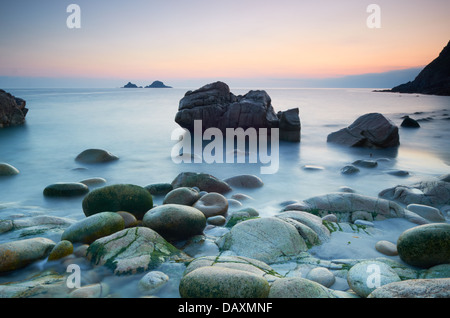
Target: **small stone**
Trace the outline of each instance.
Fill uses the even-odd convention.
[[[94,177],[96,178],[91,178],[80,181],[80,183],[82,183],[89,187],[90,186],[96,186],[107,183],[106,179],[98,177]]]
[[[228,201],[222,194],[212,192],[204,195],[192,206],[201,211],[207,218],[212,216],[219,215],[225,215],[228,210]]]
[[[264,184],[262,180],[258,177],[253,175],[240,175],[238,176],[232,177],[224,180],[224,183],[225,182],[232,187],[245,188],[259,188],[263,186]]]
[[[164,197],[163,204],[177,204],[191,206],[200,199],[199,193],[195,190],[191,188],[187,187],[181,187],[171,191]]]
[[[395,244],[391,242],[382,240],[383,241],[378,241],[375,246],[375,249],[379,252],[385,255],[390,256],[397,256],[398,254],[397,248],[396,244]]]
[[[138,284],[138,288],[141,293],[145,295],[152,295],[156,293],[168,282],[169,278],[165,273],[158,271],[151,271],[139,280]]]
[[[119,214],[124,220],[124,226],[125,228],[129,228],[134,227],[138,225],[138,221],[134,215],[128,212],[124,211],[119,211],[115,213]]]
[[[66,240],[63,240],[56,244],[56,245],[52,250],[48,258],[49,262],[50,261],[58,260],[73,253],[73,246],[71,242]]]
[[[324,221],[337,223],[338,221],[337,216],[334,214],[328,214],[321,219]]]
[[[173,186],[169,183],[156,183],[158,184],[153,184],[145,186],[145,190],[146,188],[150,193],[151,194],[155,196],[164,196],[168,194],[169,192],[173,190]]]
[[[5,176],[10,176],[17,175],[19,174],[19,170],[13,166],[9,164],[5,163],[0,163],[0,177]]]
[[[358,160],[354,162],[353,161],[353,165],[366,168],[374,168],[378,166],[378,162],[373,160]]]
[[[307,274],[306,278],[310,280],[318,283],[328,288],[334,284],[336,280],[334,274],[327,269],[323,267],[317,267],[313,269]]]
[[[360,169],[352,165],[347,165],[341,169],[341,173],[345,175],[349,175],[358,173],[359,171],[360,173]]]
[[[446,221],[444,216],[439,209],[429,206],[417,204],[409,204],[407,207],[408,210],[415,213],[428,220],[434,222],[444,222]]]
[[[216,226],[224,226],[227,221],[225,217],[221,215],[216,215],[218,216],[214,216],[207,218],[207,223]]]

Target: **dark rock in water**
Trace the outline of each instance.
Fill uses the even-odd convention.
[[[144,87],[147,88],[172,88],[171,86],[167,86],[161,81],[155,81],[150,85]]]
[[[129,82],[122,88],[141,88],[143,87],[138,87],[137,85],[130,82]]]
[[[105,150],[101,149],[89,149],[84,151],[77,156],[75,160],[79,162],[86,163],[101,163],[113,161],[118,160],[119,158],[113,154]]]
[[[391,92],[408,93],[416,93],[447,96],[450,96],[450,41],[436,59],[426,66],[416,78],[414,81],[394,87],[390,90]]]
[[[80,196],[84,195],[89,192],[89,188],[85,184],[81,183],[56,183],[46,187],[43,192],[44,196],[51,197],[69,197]]]
[[[278,112],[277,116],[279,117],[280,139],[282,140],[296,142],[300,142],[301,138],[300,128],[301,126],[299,115],[299,110],[297,107],[296,109],[292,109],[282,112]]]
[[[245,130],[249,128],[267,128],[269,133],[271,128],[280,128],[280,140],[296,141],[300,141],[300,120],[298,116],[298,109],[281,112],[277,115],[272,106],[270,96],[263,90],[251,91],[242,96],[236,96],[230,92],[228,85],[222,82],[217,82],[206,85],[199,89],[194,91],[188,91],[180,101],[179,106],[179,110],[174,120],[182,127],[194,132],[194,120],[202,120],[202,131],[212,127],[220,129],[225,134],[227,128],[241,128]]]
[[[379,148],[383,148],[396,147],[400,145],[398,127],[395,125],[388,119],[381,114],[377,113],[370,113],[360,117],[348,127],[328,135],[327,141],[352,147]]]
[[[410,116],[405,116],[405,117],[401,125],[401,127],[410,128],[420,128],[420,124],[415,120],[409,117]]]
[[[125,211],[131,213],[138,219],[142,219],[145,213],[153,207],[153,199],[150,193],[146,189],[136,185],[126,184],[118,184],[114,185],[108,186],[94,190],[85,197],[82,204],[83,211],[86,216],[90,216],[102,212],[112,212]]]
[[[25,123],[25,117],[29,111],[26,107],[26,101],[22,99],[13,96],[5,91],[0,89],[0,128],[11,126],[15,126],[20,125]]]

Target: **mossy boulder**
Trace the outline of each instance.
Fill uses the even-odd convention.
[[[400,258],[409,265],[421,268],[429,268],[436,265],[450,263],[450,224],[444,223],[435,223],[418,226],[403,232],[398,239],[397,244],[397,248]]]
[[[43,192],[44,196],[49,197],[69,197],[82,196],[88,193],[90,189],[85,184],[81,183],[74,182],[64,183],[58,183],[52,184],[46,187]]]
[[[154,196],[164,196],[173,190],[173,186],[169,183],[155,183],[157,184],[152,184],[145,186],[145,190],[146,189]]]
[[[102,237],[107,236],[124,229],[125,227],[125,223],[123,217],[117,213],[113,212],[102,212],[86,218],[68,227],[63,233],[61,239],[69,241],[73,243],[78,243],[89,244]]]
[[[143,219],[143,225],[154,230],[168,240],[181,240],[189,238],[195,235],[201,234],[206,226],[206,217],[202,212],[195,208],[188,206],[176,204],[166,204],[154,208],[147,213],[145,215]]]
[[[190,258],[165,240],[163,237],[156,232],[146,227],[136,227],[117,232],[109,236],[98,239],[90,245],[87,251],[87,256],[94,265],[105,266],[113,271],[115,275],[128,275],[148,271],[154,269],[164,262],[169,260],[180,261],[189,261]]]
[[[61,240],[63,241],[58,242],[52,250],[48,258],[49,261],[58,260],[73,253],[73,244],[69,241],[65,240]]]
[[[128,184],[118,184],[100,188],[92,191],[83,199],[82,207],[85,215],[90,216],[102,212],[112,212],[125,211],[133,214],[138,220],[143,218],[146,212],[150,210],[153,206],[153,199],[151,194],[144,188],[136,185]]]
[[[179,289],[181,297],[186,298],[264,298],[268,297],[270,288],[268,281],[262,276],[246,271],[235,269],[216,266],[205,266],[194,270],[183,277],[180,282]]]

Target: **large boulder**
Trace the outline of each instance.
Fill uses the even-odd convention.
[[[52,240],[45,238],[38,238],[29,239],[16,241],[0,244],[0,273],[11,271],[22,268],[34,262],[47,257],[50,253],[56,244]]]
[[[435,223],[418,226],[403,232],[398,239],[397,244],[397,248],[400,258],[406,263],[410,265],[422,268],[429,268],[436,265],[450,263],[450,224],[444,223]]]
[[[162,263],[168,260],[177,260],[185,258],[190,259],[168,242],[164,238],[154,231],[145,227],[137,227],[133,228],[127,229],[99,239],[93,242],[89,247],[87,251],[87,256],[90,260],[92,264],[109,268],[117,275],[125,275],[134,274],[154,269]]]
[[[301,210],[317,214],[322,217],[329,214],[335,214],[339,221],[349,222],[355,219],[354,214],[361,214],[361,212],[367,212],[373,220],[379,220],[389,218],[407,217],[406,210],[396,203],[388,200],[352,193],[346,193],[336,192],[309,198],[300,203],[286,206],[284,209],[285,211],[294,210]]]
[[[212,127],[220,129],[224,134],[227,128],[241,128],[245,130],[248,128],[253,128],[257,129],[264,128],[280,128],[280,136],[282,140],[286,136],[286,140],[300,141],[300,120],[298,117],[298,111],[289,110],[285,115],[283,111],[277,116],[272,106],[270,96],[264,91],[259,90],[255,91],[251,91],[242,96],[235,96],[230,90],[229,86],[222,82],[216,82],[204,86],[194,91],[188,91],[180,101],[179,106],[179,110],[174,120],[182,127],[194,132],[194,120],[202,120],[202,131]]]
[[[112,212],[125,211],[133,214],[138,219],[142,219],[145,213],[153,207],[153,199],[150,193],[146,189],[136,185],[126,184],[118,184],[97,189],[89,193],[84,199],[82,203],[82,207],[85,215],[90,216],[97,213],[104,212]]]
[[[80,243],[89,244],[102,237],[107,236],[124,229],[125,227],[125,223],[123,217],[117,213],[111,212],[100,212],[102,213],[95,214],[80,221],[68,227],[63,233],[61,239],[69,241],[73,243]]]
[[[413,185],[398,185],[394,187],[383,190],[379,194],[380,197],[390,200],[394,200],[406,205],[413,204],[417,204],[426,205],[439,208],[445,205],[450,205],[450,182],[447,182],[439,180],[428,180],[412,184]]]
[[[401,298],[450,298],[450,278],[440,278],[436,279],[414,279],[391,283],[380,287],[373,291],[367,298],[380,298],[384,299]]]
[[[4,128],[4,127],[21,125],[25,122],[25,118],[29,110],[25,107],[26,105],[26,101],[22,99],[14,97],[14,96],[0,89],[0,128]]]
[[[271,217],[261,218],[244,221],[236,225],[226,234],[219,239],[217,243],[222,250],[229,250],[238,255],[259,260],[269,264],[279,261],[288,260],[307,250],[307,245],[294,226],[278,218]]]
[[[246,271],[216,266],[205,266],[194,270],[183,277],[180,281],[179,290],[181,297],[186,298],[266,298],[269,294],[270,287],[268,281],[259,275]]]
[[[395,125],[388,119],[381,114],[377,113],[370,113],[360,117],[348,127],[328,135],[327,141],[330,142],[352,147],[379,148],[383,148],[396,147],[400,145],[399,133],[398,132],[398,127]]]

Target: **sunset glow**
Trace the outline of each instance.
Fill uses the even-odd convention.
[[[366,23],[368,16],[367,7],[372,2],[356,0],[334,1],[329,0],[313,1],[284,0],[280,1],[227,1],[222,3],[202,0],[140,1],[117,2],[76,0],[81,10],[81,29],[69,29],[66,25],[68,1],[21,1],[4,1],[0,13],[0,36],[4,43],[0,50],[0,76],[82,77],[146,79],[177,79],[222,77],[249,78],[267,77],[284,78],[319,78],[390,71],[424,66],[434,59],[449,40],[450,24],[448,17],[450,2],[446,0],[418,1],[376,1],[381,9],[381,28],[369,29]]]

